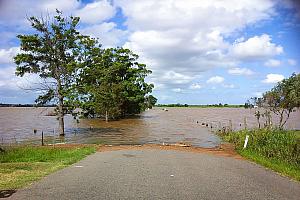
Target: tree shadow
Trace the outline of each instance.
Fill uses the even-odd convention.
[[[8,198],[9,197],[17,191],[15,190],[0,190],[0,198]]]

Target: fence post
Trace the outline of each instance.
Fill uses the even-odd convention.
[[[44,146],[44,134],[42,130],[42,146]]]
[[[246,131],[247,129],[247,119],[248,118],[244,117],[244,127]]]
[[[229,120],[229,132],[232,132],[233,128],[232,130],[233,127],[232,126],[232,120]]]

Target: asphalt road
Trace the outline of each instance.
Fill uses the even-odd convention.
[[[54,199],[131,199],[231,199],[252,199],[250,200],[259,199],[265,200],[270,199],[290,199],[300,199],[300,183],[290,180],[262,167],[247,161],[226,157],[217,156],[210,154],[173,151],[151,150],[121,150],[123,151],[102,152],[98,152],[71,166],[48,176],[42,180],[25,189],[16,192],[8,199],[41,199],[45,200]]]

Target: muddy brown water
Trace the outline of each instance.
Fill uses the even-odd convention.
[[[231,120],[234,129],[240,129],[244,128],[244,120],[246,117],[247,127],[257,127],[257,122],[254,116],[254,109],[234,108],[168,108],[167,112],[161,108],[157,108],[147,111],[136,117],[107,123],[100,119],[80,119],[79,123],[70,116],[65,117],[66,136],[62,138],[57,136],[57,121],[55,116],[46,116],[51,112],[53,108],[14,108],[0,107],[0,143],[39,143],[42,130],[45,136],[46,143],[60,142],[73,143],[81,143],[110,144],[114,145],[121,144],[157,144],[182,142],[189,143],[194,146],[207,147],[214,147],[219,145],[220,139],[213,132],[221,127],[229,125],[229,120]],[[292,114],[286,126],[289,129],[300,129],[300,111],[292,113]],[[277,117],[273,115],[273,121],[278,121]],[[37,129],[35,134],[33,129]],[[203,125],[203,123],[209,126]],[[211,124],[213,128],[210,128]]]

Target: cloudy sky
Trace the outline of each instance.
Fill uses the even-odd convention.
[[[154,95],[159,99],[159,103],[177,103],[200,104],[219,103],[242,104],[250,97],[257,96],[273,87],[277,82],[289,76],[294,72],[300,73],[300,10],[298,5],[291,0],[167,0],[39,0],[0,0],[0,103],[32,103],[36,97],[36,93],[24,90],[26,86],[32,84],[33,77],[18,78],[14,76],[15,66],[12,59],[19,49],[19,42],[16,38],[16,34],[33,33],[26,19],[26,16],[42,16],[48,13],[53,13],[56,8],[63,11],[67,15],[81,16],[81,22],[79,28],[82,33],[99,38],[104,47],[110,47],[121,46],[129,48],[140,56],[140,61],[146,64],[153,72],[147,81],[155,84]]]

